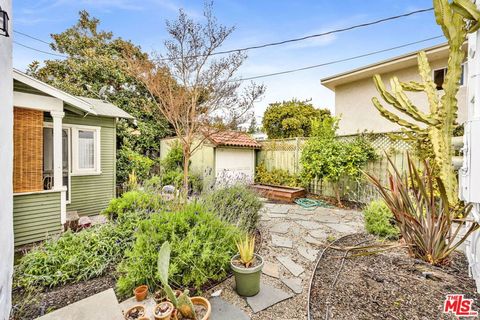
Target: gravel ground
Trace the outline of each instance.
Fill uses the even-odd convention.
[[[342,258],[346,252],[332,249],[327,250],[321,260],[312,283],[311,303],[312,319],[317,320],[330,319],[349,319],[356,320],[385,319],[419,319],[423,320],[438,319],[457,319],[452,315],[443,314],[443,305],[447,294],[465,294],[466,298],[474,299],[474,310],[478,311],[478,303],[480,295],[476,293],[475,282],[468,275],[468,263],[463,253],[454,252],[448,265],[435,267],[408,256],[406,249],[397,247],[374,255],[351,257],[345,260],[342,268]],[[368,240],[364,245],[376,244],[375,238],[364,234],[356,234],[344,238],[337,242],[334,246],[345,247],[354,246],[363,241]],[[425,277],[425,272],[431,276]]]
[[[210,290],[209,294],[221,289],[221,297],[225,300],[244,310],[250,316],[252,320],[265,319],[285,320],[306,319],[307,315],[308,286],[315,264],[300,255],[297,248],[301,246],[319,250],[323,249],[323,244],[327,243],[327,238],[336,238],[343,235],[330,226],[335,225],[344,225],[359,231],[363,229],[363,220],[361,212],[350,210],[319,208],[313,211],[303,210],[297,205],[288,205],[288,214],[273,213],[275,205],[267,203],[262,214],[262,220],[260,224],[260,230],[262,234],[262,246],[259,253],[265,260],[278,265],[280,277],[279,279],[262,274],[262,282],[266,283],[287,292],[293,292],[280,280],[280,278],[295,278],[277,259],[278,256],[290,256],[293,261],[301,265],[306,270],[298,277],[302,279],[303,291],[292,298],[288,299],[257,313],[253,314],[245,299],[237,295],[234,290],[234,277],[230,278],[226,281]],[[282,223],[288,223],[289,229],[287,233],[278,235],[292,240],[293,248],[279,248],[272,245],[270,229]],[[323,230],[326,236],[315,238],[322,244],[316,245],[308,244],[305,239],[310,231],[304,226],[310,227],[316,223],[321,225],[316,231]],[[306,221],[305,226],[299,224],[298,221]],[[324,224],[325,219],[332,222]]]

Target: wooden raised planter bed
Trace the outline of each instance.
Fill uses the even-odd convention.
[[[269,199],[287,202],[294,202],[295,199],[305,197],[306,193],[306,190],[302,188],[298,188],[279,186],[267,185],[263,185],[257,184],[252,186],[253,189],[263,196]]]

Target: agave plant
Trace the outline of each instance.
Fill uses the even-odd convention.
[[[236,244],[237,248],[239,252],[240,259],[239,259],[242,264],[247,268],[253,263],[255,257],[254,254],[255,240],[255,236],[249,236],[248,233],[245,237],[245,240],[239,240]]]
[[[435,265],[444,263],[450,254],[464,242],[470,234],[479,228],[479,224],[471,221],[466,232],[460,239],[456,240],[461,229],[469,222],[465,219],[455,219],[456,212],[450,208],[447,193],[441,179],[434,176],[428,161],[424,161],[424,172],[419,171],[408,154],[408,171],[406,175],[402,175],[397,169],[392,161],[388,158],[393,170],[389,172],[389,186],[385,188],[376,177],[366,174],[369,180],[376,188],[393,214],[397,225],[412,255],[429,263]],[[472,206],[468,205],[464,208],[463,216],[467,217]]]

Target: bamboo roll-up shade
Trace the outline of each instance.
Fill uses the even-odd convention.
[[[14,173],[13,184],[14,192],[31,192],[43,190],[43,111],[33,110],[15,107],[14,110]]]

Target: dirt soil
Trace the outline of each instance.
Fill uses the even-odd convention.
[[[43,292],[31,293],[29,294],[22,290],[13,290],[13,305],[10,319],[21,320],[30,320],[41,316],[47,313],[111,288],[115,287],[116,279],[112,276],[107,275],[85,281],[49,289]]]
[[[476,293],[476,287],[474,282],[468,275],[468,263],[465,256],[459,252],[454,252],[448,265],[440,267],[434,267],[421,261],[409,257],[404,248],[396,248],[374,255],[351,257],[344,260],[343,269],[341,266],[345,251],[330,249],[326,250],[315,272],[312,283],[310,301],[311,320],[330,319],[402,319],[410,320],[417,319],[431,320],[436,319],[457,319],[455,316],[442,314],[446,294],[465,294],[466,298],[474,299],[473,310],[478,311],[480,307],[480,295]],[[335,246],[344,247],[353,246],[366,240],[362,245],[372,244],[376,242],[371,236],[360,234],[354,234],[335,242]],[[336,283],[332,288],[338,273],[338,278]]]

